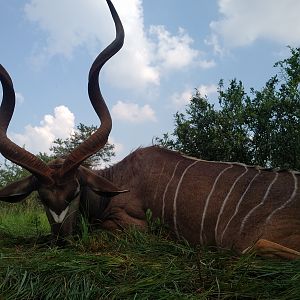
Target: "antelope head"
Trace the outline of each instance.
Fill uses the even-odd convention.
[[[81,191],[84,186],[88,187],[96,193],[100,195],[111,196],[124,192],[109,181],[95,174],[95,173],[80,165],[83,161],[98,151],[106,144],[112,126],[112,122],[110,114],[101,93],[99,86],[99,74],[102,67],[107,61],[121,49],[124,41],[124,32],[122,24],[116,11],[110,0],[106,0],[112,15],[116,29],[116,37],[114,41],[100,53],[93,63],[90,69],[88,81],[88,92],[90,100],[101,122],[101,124],[97,131],[75,149],[64,159],[57,159],[47,164],[31,153],[20,147],[10,140],[7,136],[7,129],[13,114],[15,105],[15,94],[12,81],[7,71],[0,64],[0,76],[3,92],[3,97],[0,109],[0,152],[4,157],[29,171],[32,174],[26,178],[8,185],[0,191],[0,200],[13,203],[18,202],[26,198],[32,191],[37,191],[42,202],[45,208],[48,219],[51,226],[52,234],[58,237],[63,237],[72,234],[76,219],[77,212],[79,208]]]

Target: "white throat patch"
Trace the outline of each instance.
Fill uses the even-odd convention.
[[[53,218],[56,223],[62,223],[64,219],[65,218],[67,213],[69,209],[69,206],[67,206],[66,209],[63,210],[59,215],[55,213],[55,212],[50,209],[49,210]]]

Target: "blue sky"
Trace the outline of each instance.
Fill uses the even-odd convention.
[[[213,102],[217,102],[216,86],[221,77],[227,85],[232,78],[242,80],[248,92],[251,86],[259,90],[276,71],[272,64],[290,55],[286,45],[300,46],[300,0],[112,0],[123,22],[126,35],[124,48],[107,63],[101,74],[101,88],[113,118],[113,129],[110,139],[116,146],[118,160],[137,147],[150,145],[154,137],[173,130],[174,120],[173,115],[178,111],[183,111],[196,87]],[[17,105],[9,130],[9,136],[20,145],[35,153],[48,150],[55,137],[66,138],[80,122],[91,126],[100,124],[90,105],[87,94],[87,74],[94,58],[114,37],[114,26],[105,0],[0,0],[0,62],[8,71],[12,77],[17,95]]]

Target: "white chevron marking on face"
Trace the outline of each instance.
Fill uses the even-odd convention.
[[[63,210],[59,215],[55,213],[55,212],[50,209],[49,210],[53,218],[56,223],[62,223],[64,219],[65,218],[67,213],[69,209],[69,206],[67,206],[66,209]]]

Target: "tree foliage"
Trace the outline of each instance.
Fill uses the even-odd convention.
[[[260,91],[252,89],[248,95],[242,83],[234,78],[225,89],[222,79],[219,83],[218,91],[219,107],[217,108],[205,97],[196,90],[187,107],[185,113],[175,113],[175,128],[172,134],[164,134],[162,138],[157,138],[157,142],[161,145],[197,157],[210,160],[235,161],[251,164],[257,164],[268,167],[292,168],[300,170],[300,92],[299,88],[300,78],[300,48],[290,48],[290,57],[274,64],[279,70],[278,74],[270,78]]]
[[[97,127],[92,125],[91,126],[87,126],[81,123],[77,126],[77,130],[72,133],[70,137],[65,139],[59,139],[54,140],[53,145],[50,149],[53,158],[60,157],[64,157],[83,142],[97,130]],[[84,162],[84,166],[91,167],[100,166],[101,164],[109,162],[114,155],[115,157],[114,149],[114,145],[107,143],[102,149],[93,155]]]
[[[5,160],[3,165],[1,166],[0,173],[0,187],[4,187],[7,183],[13,182],[21,179],[29,175],[28,171],[9,161]]]

